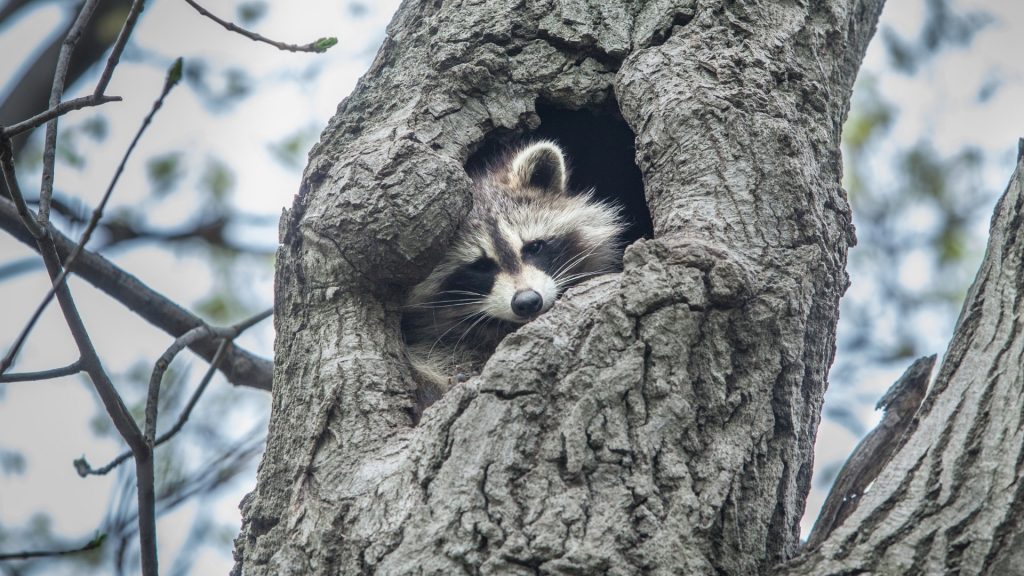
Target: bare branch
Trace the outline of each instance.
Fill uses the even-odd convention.
[[[141,568],[144,576],[158,576],[157,537],[155,523],[156,512],[155,507],[155,477],[152,444],[149,444],[146,451],[135,453],[137,487],[138,517]]]
[[[171,335],[176,337],[197,326],[204,325],[203,320],[178,305],[100,255],[85,249],[79,256],[76,274],[128,308],[150,323]],[[269,391],[271,387],[273,366],[271,362],[237,346],[232,346],[219,369],[233,385],[247,386]],[[0,198],[0,227],[20,241],[38,251],[38,245],[22,224],[14,205],[8,200]],[[50,226],[47,231],[61,256],[69,255],[76,244],[69,238]],[[204,341],[195,344],[191,349],[209,362],[218,348],[213,343]]]
[[[197,341],[218,336],[229,342],[247,329],[271,315],[273,311],[272,307],[239,323],[225,328],[215,328],[204,325],[194,328],[174,341],[156,362],[150,380],[145,411],[145,435],[149,443],[153,445],[155,441],[158,412],[158,405],[160,386],[165,372],[177,354]]]
[[[81,355],[82,369],[87,372],[116,428],[128,444],[137,452],[146,448],[143,435],[105,372],[78,311],[67,285],[61,284],[56,293],[57,299]],[[53,244],[47,240],[40,240],[40,250],[48,272],[53,279],[61,273],[59,258]]]
[[[229,31],[238,33],[254,41],[266,43],[281,50],[296,52],[309,52],[322,53],[337,43],[337,39],[332,37],[321,38],[308,44],[302,45],[289,44],[278,42],[243,28],[231,22],[222,19],[212,13],[193,0],[184,0],[202,15],[212,20]]]
[[[82,546],[73,549],[61,550],[37,551],[27,551],[12,553],[0,553],[0,561],[5,560],[21,560],[44,557],[54,557],[70,555],[93,550],[101,547],[107,535],[99,532],[94,538]]]
[[[885,411],[881,422],[857,446],[839,473],[815,523],[807,542],[807,549],[815,548],[856,509],[864,493],[901,445],[924,397],[937,356],[933,355],[916,360],[878,402],[876,408]]]
[[[214,334],[213,329],[207,326],[199,326],[176,339],[160,357],[155,364],[150,380],[145,411],[145,435],[147,440],[151,445],[155,444],[159,394],[161,382],[168,367],[178,353],[198,340],[210,338]]]
[[[5,136],[12,137],[33,129],[45,123],[69,112],[89,107],[97,106],[111,102],[118,102],[123,100],[118,96],[101,96],[89,95],[60,103],[56,106],[18,123],[2,129]]]
[[[26,204],[17,179],[13,154],[13,145],[10,139],[0,131],[0,170],[3,174],[6,185],[16,207],[18,216],[23,226],[31,235],[34,241],[43,237],[46,233],[45,229],[38,223]]]
[[[0,375],[10,366],[42,313],[54,296],[57,289],[61,287],[72,270],[76,260],[83,250],[102,217],[105,208],[131,154],[155,115],[161,108],[164,100],[181,77],[182,60],[178,58],[169,71],[162,91],[145,118],[122,158],[99,204],[94,210],[91,218],[82,234],[78,243],[64,262],[62,270],[10,349],[0,363]],[[36,219],[41,225],[49,221],[43,217],[44,206],[48,210],[49,199],[52,192],[52,181],[48,193],[45,189],[45,169],[44,171],[44,189],[40,194],[40,212]]]
[[[86,0],[71,28],[63,39],[52,84],[48,105],[50,109],[56,109],[60,104],[62,99],[71,58],[76,46],[98,3],[98,0]],[[37,217],[40,224],[45,224],[49,218],[49,204],[52,193],[55,169],[55,161],[57,130],[57,115],[47,122],[44,145],[42,179],[40,191],[40,205]]]
[[[67,366],[42,371],[12,374],[4,375],[0,373],[0,383],[10,383],[28,381],[35,381],[51,379],[62,377],[79,373],[83,370],[81,361],[78,360]]]
[[[94,96],[99,96],[103,95],[111,79],[113,72],[117,65],[121,55],[144,7],[144,0],[134,0],[109,56],[104,69],[94,91]]]
[[[229,339],[222,339],[215,355],[202,379],[180,415],[174,426],[155,439],[154,447],[163,444],[174,436],[183,428],[196,404],[212,379],[231,342]],[[82,477],[90,475],[105,475],[132,456],[131,450],[124,452],[107,464],[97,469],[93,469],[84,457],[76,459],[73,463],[77,473]]]
[[[195,341],[217,336],[227,339],[233,339],[243,331],[272,314],[271,309],[228,328],[212,328],[204,325],[191,330],[177,339],[160,358],[157,362],[151,377],[145,412],[145,439],[148,449],[144,453],[132,450],[135,456],[138,488],[140,543],[142,550],[142,567],[144,576],[157,576],[157,566],[155,516],[155,485],[153,465],[160,385],[163,375],[175,355]]]

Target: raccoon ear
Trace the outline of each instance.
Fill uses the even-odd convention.
[[[522,187],[536,188],[550,194],[565,194],[567,185],[566,180],[566,171],[564,155],[558,146],[550,142],[542,141],[531,145],[518,152],[514,157],[510,166],[511,177],[515,185]]]

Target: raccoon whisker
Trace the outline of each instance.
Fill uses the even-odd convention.
[[[587,273],[585,272],[574,272],[576,265],[578,265],[582,259],[575,262],[570,266],[560,271],[558,274],[552,275],[553,280],[557,283],[558,282],[565,278],[573,276],[579,273]],[[584,259],[589,253],[583,256]]]
[[[475,317],[480,317],[485,316],[485,311],[479,311],[472,314],[467,315],[442,333],[432,344],[427,353],[427,358],[431,355],[434,349],[441,340],[450,332],[466,321],[474,318]]]
[[[442,296],[446,294],[461,295],[466,295],[483,298],[488,295],[482,293],[470,291],[460,290],[445,290],[447,291],[440,292],[437,296]]]
[[[605,274],[615,271],[611,268],[595,271],[570,275],[563,278],[559,278],[555,280],[556,286],[563,288],[587,278]]]
[[[555,278],[567,272],[592,253],[592,250],[577,255],[571,258],[550,275]]]
[[[577,255],[570,259],[556,270],[551,276],[556,279],[560,276],[570,271],[574,267],[592,254],[597,250],[597,246],[592,248],[582,253]]]
[[[417,308],[429,309],[451,307],[466,306],[481,303],[483,299],[478,298],[476,299],[440,300],[441,301],[425,302],[405,305],[404,308],[410,309]]]
[[[474,327],[482,321],[485,321],[485,326],[490,317],[485,314],[483,314],[468,327],[462,334],[453,347],[452,354],[452,358],[453,364],[456,364],[456,354],[459,346],[464,338],[472,331]]]
[[[557,279],[556,281],[562,281],[575,278],[582,277],[586,277],[600,275],[614,272],[617,270],[612,267],[607,267],[600,269],[577,273],[564,276]]]

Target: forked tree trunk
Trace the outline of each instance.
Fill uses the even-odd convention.
[[[814,576],[836,574],[948,574],[1009,576],[1024,575],[1024,140],[1020,141],[1017,168],[994,213],[986,255],[964,305],[942,366],[905,442],[864,497],[856,510],[820,547],[780,570],[778,574]]]
[[[236,544],[237,570],[246,575],[315,574],[762,573],[796,552],[826,374],[832,360],[839,299],[846,286],[846,253],[854,238],[849,207],[840,185],[839,139],[854,79],[883,0],[816,0],[808,2],[547,0],[405,1],[372,67],[336,114],[311,156],[300,194],[281,224],[282,245],[277,266],[276,365],[270,434],[256,489],[243,503],[244,525]],[[464,166],[470,154],[495,138],[538,128],[537,104],[621,116],[635,133],[635,154],[654,225],[654,236],[628,248],[623,273],[592,281],[565,296],[552,311],[507,338],[480,376],[448,393],[414,428],[409,413],[413,398],[398,325],[403,296],[436,262],[472,199]]]

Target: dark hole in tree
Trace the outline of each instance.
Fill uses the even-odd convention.
[[[634,134],[618,113],[616,104],[608,107],[612,110],[595,112],[584,110],[567,110],[538,102],[537,111],[542,125],[535,131],[525,135],[507,136],[496,135],[488,140],[467,160],[466,169],[471,174],[477,173],[509,147],[540,139],[552,140],[559,144],[567,154],[570,166],[570,187],[577,192],[594,188],[596,197],[621,205],[630,224],[621,239],[628,244],[642,237],[653,238],[653,226],[645,198],[641,173],[635,162]]]

